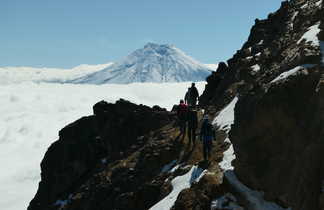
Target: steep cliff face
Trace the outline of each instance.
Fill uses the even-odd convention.
[[[322,154],[324,150],[322,139],[323,137],[323,117],[322,90],[318,92],[316,90],[319,80],[321,70],[317,68],[304,70],[304,73],[293,77],[288,81],[277,84],[273,84],[268,90],[266,94],[248,94],[240,99],[236,106],[236,120],[229,137],[234,145],[236,155],[235,170],[239,178],[254,189],[265,191],[267,199],[276,201],[286,207],[292,207],[292,209],[319,209],[319,204],[323,175],[323,165]]]
[[[208,78],[208,84],[201,100],[201,105],[214,108],[214,112],[219,111],[227,101],[237,95],[239,99],[235,108],[235,121],[229,136],[234,148],[236,159],[234,163],[235,172],[239,179],[253,189],[263,191],[267,200],[275,201],[285,207],[290,207],[294,209],[323,209],[323,163],[321,154],[323,153],[323,77],[323,31],[324,15],[322,1],[310,1],[296,0],[283,2],[280,9],[265,20],[256,20],[248,40],[232,59],[228,60],[228,66],[219,67],[220,72],[216,72]]]

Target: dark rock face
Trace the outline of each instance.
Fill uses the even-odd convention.
[[[208,77],[207,78],[207,84],[205,88],[205,90],[201,96],[199,101],[200,105],[205,106],[209,104],[213,104],[217,101],[223,101],[223,97],[222,99],[218,98],[214,98],[216,94],[217,95],[219,96],[223,94],[226,90],[235,80],[234,81],[234,76],[225,62],[220,62],[218,66],[218,69],[214,72]]]
[[[324,70],[324,69],[309,69],[308,75],[300,75],[293,78],[288,82],[271,86],[266,94],[248,94],[241,99],[236,106],[236,120],[230,134],[230,138],[234,144],[236,156],[235,167],[235,171],[242,181],[251,187],[265,192],[267,199],[277,202],[286,207],[292,207],[292,209],[319,209],[319,201],[324,169],[324,163],[322,159],[322,154],[324,150],[324,145],[322,141],[324,125],[322,121],[324,114],[320,107],[323,107],[322,91],[318,92],[316,90],[320,76],[319,72]]]
[[[98,165],[105,165],[123,159],[143,147],[150,138],[147,134],[172,123],[174,116],[170,113],[156,107],[152,109],[146,106],[141,105],[139,106],[124,100],[119,100],[114,104],[110,104],[102,101],[93,106],[94,115],[82,118],[62,129],[59,133],[59,140],[53,143],[49,148],[41,164],[42,173],[38,191],[34,199],[32,200],[28,209],[46,209],[61,197],[67,197],[83,183],[95,174],[98,169]],[[165,143],[158,146],[153,144],[145,147],[138,157],[144,164],[134,164],[133,170],[146,171],[156,173],[157,168],[162,164],[166,164],[173,155],[175,145]],[[130,177],[133,171],[126,167],[119,167],[112,171],[111,179],[116,183],[122,181],[127,188],[137,184],[126,179]],[[98,175],[90,180],[95,184],[106,177]],[[112,190],[109,183],[105,183],[102,190]],[[155,156],[148,156],[153,151],[155,152]],[[163,136],[163,134],[159,134],[157,138]],[[144,168],[149,166],[151,170]],[[151,173],[145,173],[148,177]],[[95,199],[96,202],[100,197]]]
[[[323,68],[322,63],[323,55],[318,44],[301,39],[311,26],[319,25],[321,31],[318,36],[319,40],[324,40],[323,32],[324,15],[323,2],[318,0],[311,1],[301,0],[284,1],[280,9],[276,12],[269,15],[266,20],[256,20],[248,40],[238,52],[227,62],[226,73],[216,72],[207,79],[208,83],[200,101],[202,106],[214,108],[215,113],[223,108],[236,94],[240,98],[235,109],[235,121],[229,136],[236,154],[235,171],[239,179],[253,189],[265,192],[265,199],[276,202],[282,206],[300,210],[314,209],[324,209],[324,196],[322,191],[324,166],[322,156],[324,149],[322,141],[324,124],[323,101]],[[271,83],[279,75],[296,67],[303,66],[297,73],[285,79]]]

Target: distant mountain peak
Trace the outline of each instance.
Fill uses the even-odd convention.
[[[174,45],[162,44],[158,44],[150,42],[146,44],[143,49],[145,51],[151,51],[163,56],[164,55],[170,54],[171,53],[175,50],[176,50],[175,46]],[[140,50],[142,50],[141,48]]]
[[[175,46],[171,44],[160,44],[152,42],[148,42],[145,46],[144,44],[144,49],[147,48],[157,49],[158,48],[175,48]]]
[[[135,50],[135,51],[123,59],[103,70],[72,81],[75,83],[88,83],[95,84],[114,83],[125,84],[137,82],[153,82],[157,83],[168,82],[201,81],[203,81],[210,73],[211,69],[195,60],[173,45],[165,44],[160,44],[149,42],[143,48]]]

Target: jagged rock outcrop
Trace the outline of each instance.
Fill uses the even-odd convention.
[[[219,95],[223,93],[224,91],[229,85],[228,83],[232,83],[234,81],[230,78],[228,78],[230,74],[228,73],[230,72],[228,67],[226,63],[222,62],[220,62],[218,66],[217,71],[214,72],[206,79],[207,83],[205,90],[199,101],[201,105],[208,104],[214,104],[216,99],[212,100],[215,95]]]
[[[53,143],[49,148],[41,164],[42,173],[38,191],[35,197],[30,204],[29,209],[46,209],[61,197],[68,196],[71,191],[79,188],[81,184],[94,174],[99,165],[111,163],[125,158],[140,148],[148,141],[150,132],[171,124],[174,122],[174,116],[170,113],[156,107],[152,109],[146,106],[140,105],[136,105],[124,100],[119,100],[115,104],[111,104],[101,101],[93,106],[94,115],[82,118],[67,126],[59,132],[59,140]],[[149,156],[151,152],[156,151],[162,164],[166,164],[169,158],[173,156],[174,145],[167,143],[155,149],[153,145],[145,147],[150,152],[142,154],[139,158],[144,160],[147,166],[141,164],[141,167],[152,167],[148,172],[154,173],[156,169],[154,166],[154,156]],[[160,133],[156,138],[163,138],[164,133]],[[125,168],[127,173],[133,172]],[[165,148],[163,146],[167,147],[164,151],[159,151]],[[167,160],[163,159],[164,154]]]

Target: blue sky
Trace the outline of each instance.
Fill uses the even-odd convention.
[[[245,1],[229,0],[166,0],[160,1],[146,0],[31,0],[0,0],[0,66],[24,66],[69,68],[81,64],[99,64],[118,60],[135,50],[142,47],[148,42],[154,42],[164,44],[173,44],[194,58],[204,63],[213,63],[229,59],[242,45],[247,39],[255,18],[263,18],[280,7],[281,0],[249,0]]]

